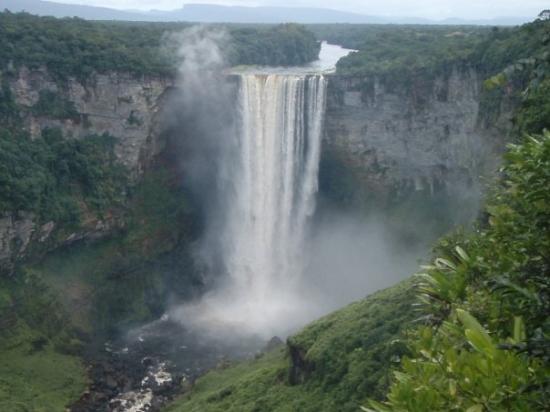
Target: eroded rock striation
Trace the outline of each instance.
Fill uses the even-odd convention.
[[[329,80],[328,103],[325,130],[324,150],[341,159],[356,171],[370,188],[375,190],[400,189],[433,191],[442,186],[450,188],[458,182],[475,182],[479,176],[495,168],[499,153],[504,145],[503,135],[495,127],[489,128],[483,125],[480,101],[483,78],[473,68],[454,68],[445,74],[415,79],[406,79],[398,85],[376,78],[333,76]],[[505,135],[510,123],[505,114],[500,121]]]

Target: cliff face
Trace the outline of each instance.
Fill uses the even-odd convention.
[[[32,236],[36,229],[33,215],[25,212],[17,214],[10,214],[0,218],[0,269],[4,267],[10,267],[13,260],[19,257],[24,253],[28,246]]]
[[[88,135],[108,133],[117,139],[115,151],[120,162],[128,168],[135,178],[143,169],[144,163],[152,154],[147,150],[155,150],[149,145],[155,138],[155,121],[163,94],[173,84],[173,80],[169,78],[141,76],[137,77],[124,73],[97,74],[82,82],[73,77],[63,81],[57,81],[45,70],[30,70],[23,67],[10,82],[10,87],[16,103],[24,110],[24,125],[33,137],[40,136],[41,131],[45,128],[59,127],[66,138],[83,138]],[[78,115],[70,118],[56,118],[50,115],[34,114],[32,108],[40,101],[40,94],[49,91],[53,95],[73,104]]]
[[[474,69],[455,69],[446,75],[422,81],[411,79],[408,85],[391,87],[376,78],[367,78],[332,76],[329,82],[325,137],[325,153],[335,156],[354,169],[367,186],[373,189],[384,190],[391,188],[399,190],[429,190],[433,192],[438,187],[452,187],[455,182],[474,182],[480,174],[494,169],[504,140],[493,131],[479,125],[481,80]]]
[[[424,83],[412,78],[409,87],[390,87],[378,79],[332,75],[329,80],[323,156],[335,157],[357,176],[363,191],[381,193],[418,192],[432,193],[438,190],[477,190],[478,175],[495,169],[504,140],[492,130],[479,126],[481,80],[475,70],[455,70]],[[9,78],[9,86],[15,101],[21,109],[24,127],[36,138],[44,128],[59,127],[66,138],[82,139],[91,134],[108,133],[116,139],[115,153],[120,162],[128,168],[132,180],[136,180],[154,157],[162,150],[162,112],[170,107],[170,96],[175,84],[175,79],[156,77],[137,77],[122,73],[97,74],[83,82],[75,78],[58,81],[45,70],[31,70],[24,68]],[[31,214],[21,211],[0,217],[0,269],[11,268],[15,260],[24,256],[32,244],[46,244],[59,227],[58,222],[40,222]],[[97,237],[109,233],[120,224],[114,216],[97,217],[88,215],[79,230],[58,236],[53,246],[83,238]],[[70,103],[74,114],[65,116],[35,110],[46,91],[58,100]]]
[[[61,80],[53,78],[45,69],[33,70],[22,68],[8,78],[8,84],[15,102],[19,108],[24,127],[33,138],[38,138],[44,128],[59,128],[66,139],[82,139],[89,135],[107,133],[115,138],[115,156],[130,173],[130,181],[136,180],[159,150],[159,135],[160,131],[158,118],[164,95],[175,82],[170,78],[135,76],[124,73],[97,74],[82,82],[75,78]],[[33,245],[49,248],[80,239],[99,237],[109,233],[120,224],[115,216],[108,214],[99,217],[84,210],[84,217],[79,228],[53,237],[61,222],[39,221],[35,215],[24,211],[0,215],[0,272],[10,272],[15,261],[28,254]],[[70,108],[64,112],[46,109],[57,105]]]

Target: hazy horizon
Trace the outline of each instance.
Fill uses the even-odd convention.
[[[454,0],[415,0],[411,1],[395,0],[389,0],[382,2],[369,2],[369,4],[359,0],[341,0],[337,2],[333,0],[296,0],[292,1],[258,0],[193,0],[189,1],[175,0],[51,0],[57,3],[105,7],[121,10],[137,10],[141,11],[160,10],[167,11],[179,9],[183,6],[191,4],[200,4],[230,6],[271,7],[293,7],[322,8],[365,15],[373,15],[387,17],[411,17],[437,20],[454,19],[487,20],[506,17],[520,17],[533,18],[537,16],[540,11],[548,7],[548,2],[544,0],[527,0],[519,3],[513,0],[492,1],[483,3],[473,0],[458,1]]]

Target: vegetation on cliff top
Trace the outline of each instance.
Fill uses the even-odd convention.
[[[360,76],[364,78],[377,77],[389,88],[401,87],[408,90],[412,89],[417,93],[431,83],[437,75],[447,76],[455,68],[475,68],[482,79],[495,75],[508,66],[519,63],[524,59],[544,53],[546,47],[541,40],[547,35],[550,22],[539,20],[519,27],[509,28],[500,27],[490,28],[470,26],[415,26],[323,25],[310,27],[320,37],[359,51],[338,61],[337,72],[342,75]],[[518,76],[515,86],[508,91],[487,98],[497,106],[500,102],[503,94],[520,93],[525,85]]]
[[[85,81],[93,72],[122,71],[141,75],[174,74],[176,69],[175,53],[171,53],[165,47],[167,34],[180,32],[192,24],[186,23],[141,23],[119,22],[95,22],[74,18],[58,19],[50,17],[39,17],[24,13],[2,12],[0,16],[0,62],[4,70],[25,65],[32,68],[47,67],[51,73],[60,77],[75,76]],[[287,24],[277,26],[222,26],[229,33],[229,43],[223,50],[228,64],[298,65],[317,59],[320,46],[313,34],[300,25]]]
[[[374,25],[370,26],[353,26],[348,29],[338,26],[329,26],[324,28],[318,28],[318,35],[322,35],[331,41],[359,51],[340,60],[337,65],[338,73],[343,74],[355,74],[363,76],[393,74],[411,72],[418,70],[429,70],[434,71],[453,62],[465,61],[490,32],[487,28],[471,26],[399,26]]]

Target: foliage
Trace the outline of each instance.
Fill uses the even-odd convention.
[[[303,26],[295,24],[285,24],[268,28],[238,28],[231,31],[233,46],[229,53],[228,60],[234,65],[243,64],[272,65],[277,66],[300,65],[317,59],[320,49],[320,44],[312,33]]]
[[[507,100],[513,103],[514,111],[515,134],[520,136],[526,133],[540,133],[546,128],[550,128],[550,108],[547,96],[550,89],[550,80],[548,76],[550,72],[550,53],[547,48],[550,43],[550,21],[537,21],[523,26],[504,36],[496,29],[486,45],[486,49],[475,58],[481,62],[485,69],[484,74],[490,76],[484,83],[484,88],[481,94],[481,114],[487,125],[491,125],[498,117],[502,109],[503,103]]]
[[[114,139],[107,135],[93,135],[81,140],[64,140],[59,129],[45,129],[41,138],[33,140],[24,132],[13,132],[8,129],[0,128],[0,185],[2,189],[0,196],[0,212],[13,212],[19,210],[35,212],[44,220],[60,220],[70,223],[78,222],[80,212],[78,202],[81,198],[92,210],[103,211],[121,199],[126,182],[125,171],[116,161],[114,153]]]
[[[48,287],[38,278],[27,273],[18,273],[18,277],[9,279],[0,279],[0,348],[0,409],[7,411],[52,411],[63,410],[80,396],[86,385],[86,373],[83,363],[75,356],[80,350],[80,343],[71,330],[67,326],[67,320]]]
[[[386,403],[370,402],[371,410],[380,411],[466,410],[471,411],[513,410],[521,411],[547,410],[550,406],[548,374],[550,370],[550,209],[550,132],[538,138],[528,138],[523,144],[510,146],[506,159],[503,181],[487,207],[488,225],[472,235],[461,235],[442,241],[438,251],[442,256],[420,276],[419,296],[429,320],[428,325],[412,333],[409,339],[414,355],[403,362],[401,370],[397,370]]]
[[[509,28],[493,28],[490,33],[478,47],[473,55],[473,59],[479,66],[484,68],[484,73],[488,76],[495,75],[510,65],[518,63],[522,59],[527,59],[542,52],[544,48],[542,40],[547,26],[544,22],[535,21],[519,27]]]
[[[419,72],[429,74],[444,73],[454,65],[464,63],[488,33],[487,28],[462,26],[442,26],[444,27],[413,25],[409,26],[364,25],[360,26],[336,26],[325,28],[321,27],[319,35],[331,42],[335,42],[359,51],[339,60],[337,67],[338,73],[343,75],[380,76],[389,84],[400,82],[405,74],[409,80],[412,74]]]
[[[24,13],[11,13],[6,11],[0,14],[0,61],[4,70],[25,65],[31,68],[47,67],[51,73],[61,78],[75,76],[82,80],[88,79],[93,72],[124,71],[139,75],[172,74],[176,71],[174,56],[162,52],[167,34],[181,31],[191,25],[186,23],[91,22],[76,18],[57,19],[50,17],[39,17]],[[274,27],[252,26],[245,27],[233,26],[225,26],[231,37],[230,44],[224,51],[229,64],[297,65],[314,60],[318,57],[319,45],[313,35],[302,26],[288,24]]]
[[[311,324],[302,331],[289,339],[287,352],[278,349],[252,361],[237,364],[226,369],[213,371],[199,379],[191,392],[177,400],[169,407],[168,411],[309,411],[355,411],[366,396],[374,394],[381,396],[387,388],[390,365],[404,354],[404,346],[399,339],[402,332],[414,317],[410,307],[415,295],[410,282],[405,282],[386,290],[375,293],[363,300],[331,314]],[[300,366],[292,358],[291,353],[301,354]]]
[[[36,104],[31,109],[34,115],[43,116],[47,116],[58,119],[70,119],[79,120],[80,116],[73,102],[63,99],[58,93],[44,89],[39,91],[39,98]]]
[[[18,122],[20,114],[19,108],[15,101],[10,87],[8,82],[6,78],[0,75],[1,84],[0,93],[0,118],[3,124],[8,125],[14,124]]]
[[[61,354],[48,347],[39,352],[29,352],[24,349],[14,349],[7,352],[2,352],[0,363],[0,408],[5,411],[16,412],[40,412],[63,411],[73,402],[77,400],[86,388],[86,377],[85,369],[80,360],[75,356]]]
[[[509,351],[501,350],[483,327],[468,328],[464,325],[444,324],[435,337],[432,328],[421,329],[415,339],[414,351],[420,356],[413,359],[404,359],[401,371],[395,373],[395,383],[389,392],[387,405],[371,401],[372,409],[364,408],[365,411],[384,411],[405,410],[410,412],[437,411],[481,411],[504,410],[523,411],[544,410],[540,387],[534,390],[533,385],[544,381],[544,371],[541,360],[530,361]],[[457,312],[469,317],[467,312]],[[464,347],[465,341],[470,347]]]
[[[214,370],[199,379],[195,384],[192,392],[188,396],[184,395],[166,408],[166,412],[188,411],[192,412],[237,411],[270,410],[275,411],[291,410],[293,403],[298,405],[305,403],[297,398],[299,389],[284,384],[286,378],[288,363],[283,349],[278,348],[252,361],[243,362],[224,369]]]
[[[44,279],[70,314],[71,322],[80,329],[96,336],[110,335],[127,326],[148,321],[162,314],[169,296],[188,297],[201,286],[195,277],[196,272],[190,252],[190,243],[196,238],[198,230],[195,226],[195,212],[187,193],[172,184],[166,171],[147,172],[140,184],[131,189],[125,206],[126,210],[124,228],[108,238],[93,242],[83,242],[49,253],[40,263],[28,264],[27,269]]]
[[[406,71],[411,74],[417,71],[436,72],[449,66],[466,64],[480,69],[482,73],[488,76],[496,74],[509,65],[523,58],[528,58],[541,50],[541,37],[545,22],[537,21],[520,27],[509,28],[499,27],[490,28],[474,26],[370,25],[315,25],[310,28],[318,37],[359,51],[341,60],[338,65],[339,74],[376,75],[381,76]]]
[[[550,130],[550,99],[547,98],[550,94],[550,77],[548,77],[535,87],[532,88],[526,93],[520,109],[515,118],[516,124],[519,131],[525,133],[539,133],[545,129]]]

